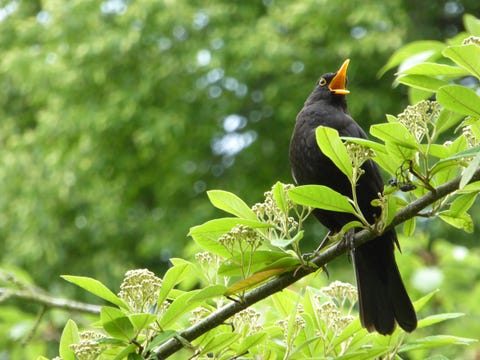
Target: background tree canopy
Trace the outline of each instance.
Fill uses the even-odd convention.
[[[204,191],[217,187],[237,193],[252,204],[276,181],[291,182],[287,148],[296,115],[320,74],[337,69],[345,58],[351,58],[349,110],[366,130],[370,124],[383,121],[385,113],[398,114],[408,102],[405,89],[392,89],[391,73],[378,79],[377,74],[392,53],[407,42],[417,39],[444,39],[461,31],[463,13],[479,14],[480,3],[476,0],[427,2],[359,0],[344,2],[324,0],[241,2],[221,1],[77,0],[67,1],[1,1],[0,6],[0,213],[0,265],[6,269],[23,269],[41,287],[64,294],[74,290],[58,277],[65,273],[91,276],[116,286],[127,269],[145,267],[162,274],[170,256],[194,251],[186,235],[190,227],[215,216]],[[312,240],[324,230],[312,222]],[[431,239],[422,234],[425,249],[431,251]],[[449,237],[436,226],[435,236]],[[454,241],[465,235],[457,232]],[[471,247],[470,235],[464,242]]]

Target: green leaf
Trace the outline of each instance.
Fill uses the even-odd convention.
[[[480,152],[479,152],[464,171],[459,185],[459,189],[461,189],[465,187],[470,181],[478,169],[480,165]]]
[[[248,265],[250,268],[251,272],[256,272],[268,265],[272,264],[281,259],[288,258],[292,256],[282,251],[275,251],[257,250],[248,258],[252,260]],[[218,275],[224,276],[228,276],[232,277],[241,275],[241,269],[238,265],[242,263],[243,254],[239,254],[229,258],[227,261],[222,262],[218,270]]]
[[[235,226],[240,224],[254,228],[263,228],[272,227],[272,225],[267,223],[253,220],[236,218],[221,218],[208,221],[206,223],[190,228],[189,236],[191,236],[203,249],[226,258],[230,256],[229,252],[217,241],[219,237],[229,231]]]
[[[478,341],[479,340],[469,338],[465,338],[448,335],[437,335],[433,336],[430,336],[415,340],[405,344],[400,347],[399,352],[405,352],[415,350],[425,349],[436,348],[443,346],[460,345],[468,345]]]
[[[405,235],[405,236],[409,237],[412,236],[415,230],[416,221],[414,217],[405,221],[403,225],[403,231]]]
[[[433,91],[422,90],[417,88],[412,87],[408,87],[408,95],[409,103],[411,104],[415,104],[423,100],[429,99],[430,98],[434,95]]]
[[[444,56],[449,58],[457,64],[467,70],[471,74],[479,79],[480,79],[480,47],[477,45],[472,44],[468,45],[464,45],[450,46],[445,49],[442,53]]]
[[[267,336],[268,336],[266,332],[257,332],[244,338],[242,342],[240,344],[236,352],[237,355],[243,354],[248,351],[252,348],[258,345],[266,340]]]
[[[453,216],[457,216],[468,211],[473,204],[478,194],[479,193],[475,193],[471,192],[471,193],[464,194],[456,198],[451,205],[449,209],[449,213]]]
[[[145,329],[157,319],[157,316],[153,314],[145,313],[137,313],[135,314],[129,314],[128,317],[131,323],[137,331],[140,330]]]
[[[435,126],[435,139],[441,134],[447,130],[455,125],[463,119],[463,116],[462,116],[456,112],[451,111],[447,109],[443,109],[440,114],[436,121]]]
[[[178,334],[178,332],[174,330],[166,330],[159,333],[159,334],[155,336],[145,350],[149,351],[159,346],[173,337]]]
[[[233,332],[225,332],[217,334],[209,341],[203,346],[199,355],[207,354],[208,353],[218,351],[226,348],[235,341],[240,338],[240,334]]]
[[[258,286],[273,277],[281,274],[291,269],[289,267],[281,267],[277,268],[259,271],[247,278],[241,280],[235,283],[230,287],[227,290],[223,295],[228,296],[241,293],[241,292],[246,291],[254,287]]]
[[[110,290],[103,284],[99,281],[95,279],[87,277],[75,276],[65,275],[60,276],[67,281],[72,283],[95,295],[116,305],[125,309],[128,309],[128,305]]]
[[[209,190],[207,194],[211,203],[219,209],[223,210],[236,216],[242,218],[253,220],[258,220],[255,214],[247,204],[243,200],[233,193],[221,190]]]
[[[471,74],[464,69],[459,67],[442,64],[428,62],[424,62],[413,66],[401,72],[401,74],[419,75],[423,75],[431,77],[440,76],[450,78],[450,77],[455,78],[463,76],[467,76]]]
[[[453,319],[464,316],[464,314],[462,313],[445,313],[441,314],[437,314],[429,316],[418,321],[418,328],[422,328],[448,320]]]
[[[157,306],[160,307],[167,298],[170,291],[175,286],[186,278],[189,274],[191,270],[191,264],[182,264],[174,266],[167,270],[163,279],[158,299]]]
[[[70,347],[70,345],[78,343],[80,340],[78,332],[78,328],[76,324],[73,320],[69,319],[66,324],[64,328],[60,339],[59,350],[59,354],[62,360],[75,360],[75,355],[74,351]]]
[[[216,284],[218,285],[211,285],[204,288],[197,292],[189,301],[196,301],[194,302],[202,301],[213,298],[220,297],[225,293],[228,288],[224,285]]]
[[[397,80],[400,83],[423,91],[436,92],[439,88],[448,84],[448,82],[443,80],[423,75],[403,75],[397,78]]]
[[[402,146],[411,149],[417,149],[418,145],[415,138],[403,124],[399,123],[383,123],[381,124],[372,125],[370,129],[370,133],[374,136],[382,140],[386,143],[391,142]]]
[[[179,296],[170,304],[162,318],[160,320],[160,325],[162,328],[166,328],[170,327],[183,315],[189,311],[197,306],[198,301],[190,301],[190,299],[196,295],[200,290],[194,290],[185,293]]]
[[[463,22],[466,29],[470,35],[476,36],[480,36],[480,19],[479,19],[474,16],[470,14],[465,14],[463,17]]]
[[[457,228],[462,229],[466,232],[471,233],[473,232],[473,222],[469,214],[465,213],[453,216],[447,211],[440,213],[439,216],[442,220],[451,225]]]
[[[128,360],[130,359],[130,355],[136,351],[137,350],[137,346],[134,344],[129,344],[129,345],[125,347],[117,354],[113,360],[123,360],[127,359]]]
[[[303,230],[299,232],[292,238],[290,239],[274,239],[270,241],[270,244],[277,247],[284,248],[288,246],[293,243],[298,242],[302,239],[304,235],[304,231]]]
[[[387,151],[384,144],[361,138],[349,137],[341,137],[342,140],[344,140],[349,143],[353,143],[361,145],[374,150],[377,153],[386,153]]]
[[[458,85],[448,85],[441,87],[438,91],[437,96],[437,100],[441,105],[450,110],[455,111],[461,114],[473,116],[480,117],[480,97],[471,89]]]
[[[326,210],[355,214],[355,210],[349,201],[347,197],[323,185],[305,185],[296,187],[288,191],[289,198],[296,203],[301,205]]]
[[[286,213],[288,208],[287,203],[286,195],[284,189],[284,184],[280,182],[276,182],[276,183],[273,187],[272,191],[273,193],[273,197],[278,206],[283,213]]]
[[[338,169],[350,179],[351,179],[353,175],[353,171],[350,159],[345,145],[340,138],[337,130],[329,127],[319,126],[316,130],[316,137],[317,143],[323,153],[335,164]]]
[[[421,298],[415,301],[414,302],[414,307],[416,311],[417,312],[423,308],[432,298],[438,291],[439,290],[434,290]]]
[[[100,318],[104,329],[110,336],[127,341],[129,341],[134,337],[135,333],[134,328],[132,324],[128,318],[123,312],[116,308],[106,306],[101,308]]]
[[[391,56],[387,62],[380,70],[377,76],[380,77],[384,74],[389,70],[399,65],[403,62],[409,58],[415,57],[415,60],[418,62],[424,61],[433,57],[436,53],[440,53],[445,46],[445,44],[441,42],[437,41],[416,41],[408,44],[402,47],[398,50]]]

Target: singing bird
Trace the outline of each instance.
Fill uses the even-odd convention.
[[[346,95],[350,92],[346,89],[348,58],[336,73],[327,73],[321,76],[314,89],[305,102],[303,107],[297,116],[294,131],[291,139],[289,154],[293,178],[298,185],[314,184],[325,185],[342,194],[352,198],[352,192],[349,180],[319,148],[316,141],[316,127],[326,126],[337,130],[340,136],[363,138],[367,138],[366,134],[350,115],[347,109]],[[398,242],[396,232],[392,229],[372,240],[352,250],[352,257],[356,276],[359,299],[359,311],[362,326],[371,332],[376,331],[381,334],[392,334],[397,324],[407,332],[413,331],[417,325],[416,313],[403,283],[395,260],[394,249]],[[381,213],[379,207],[372,206],[371,202],[382,192],[384,186],[378,165],[369,159],[362,166],[364,173],[359,179],[356,189],[358,204],[364,216],[370,223],[374,223]],[[338,233],[345,224],[355,219],[353,214],[316,209],[312,212],[322,224],[329,229],[330,234]]]

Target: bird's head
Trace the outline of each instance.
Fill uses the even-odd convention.
[[[350,92],[346,89],[347,79],[347,70],[350,60],[348,59],[343,62],[343,63],[339,70],[335,73],[326,73],[320,77],[314,90],[309,99],[311,101],[317,101],[323,99],[328,99],[334,101],[336,100],[342,102],[346,101],[344,96]]]

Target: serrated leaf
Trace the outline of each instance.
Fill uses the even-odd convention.
[[[131,323],[137,331],[140,330],[145,329],[157,319],[157,316],[153,314],[143,313],[137,313],[135,314],[129,314],[128,317]]]
[[[217,208],[225,211],[238,217],[253,220],[258,220],[255,214],[247,204],[243,200],[233,193],[221,190],[209,190],[207,194],[211,203]]]
[[[437,96],[437,100],[441,105],[450,110],[455,111],[461,114],[473,116],[480,117],[480,96],[477,95],[476,92],[471,89],[458,85],[449,85],[443,86],[438,90]]]
[[[245,291],[255,287],[263,283],[268,280],[274,276],[284,273],[286,271],[291,269],[283,267],[281,268],[272,269],[258,272],[251,276],[245,279],[239,281],[231,286],[224,294],[226,296],[237,294],[243,291]]]
[[[398,50],[391,56],[387,62],[380,70],[377,76],[379,77],[389,70],[399,65],[406,60],[415,56],[415,60],[418,62],[424,61],[430,58],[437,53],[438,53],[446,46],[442,42],[436,41],[416,41],[408,44],[402,47]],[[413,65],[416,62],[412,62]]]
[[[415,138],[402,123],[383,123],[381,124],[372,125],[370,129],[370,133],[374,136],[382,140],[386,143],[391,142],[402,146],[411,149],[417,149],[418,145]]]
[[[433,92],[437,91],[439,88],[448,84],[448,82],[443,80],[423,75],[402,75],[396,79],[397,81],[402,84],[424,91]]]
[[[128,305],[109,289],[103,284],[99,281],[95,279],[87,277],[66,275],[60,276],[67,281],[72,283],[97,296],[109,302],[125,309],[128,309]]]
[[[66,324],[64,328],[60,339],[59,350],[59,354],[62,360],[74,360],[76,359],[74,351],[70,347],[70,345],[78,343],[80,340],[78,331],[78,327],[73,320],[69,319]]]
[[[115,338],[121,339],[126,341],[130,341],[134,337],[135,333],[134,328],[132,324],[128,318],[123,312],[116,308],[105,306],[101,310],[100,317],[104,330],[111,336]]]
[[[191,298],[190,298],[189,302],[192,301],[202,301],[213,298],[220,297],[226,292],[228,288],[227,287],[223,285],[218,284],[216,285],[211,285],[206,287],[202,289]]]
[[[480,46],[473,44],[463,45],[450,46],[445,49],[442,53],[444,56],[449,58],[457,64],[467,70],[471,74],[479,79],[480,79]]]
[[[330,159],[342,173],[346,175],[350,180],[353,175],[353,171],[351,162],[345,145],[340,138],[337,130],[329,127],[320,126],[316,128],[316,137],[317,143],[322,153]]]
[[[184,280],[186,276],[190,273],[191,269],[191,264],[183,264],[177,265],[172,267],[168,269],[163,278],[162,283],[160,290],[157,306],[160,307],[167,298],[170,291],[179,283]]]
[[[435,76],[450,77],[455,78],[469,75],[469,72],[462,68],[456,66],[452,66],[448,65],[429,62],[425,62],[413,66],[401,72],[401,74],[419,75],[423,75],[432,77]]]
[[[355,214],[355,210],[349,201],[347,197],[323,185],[302,185],[294,188],[288,191],[288,195],[291,200],[298,204],[315,208],[340,212]]]

